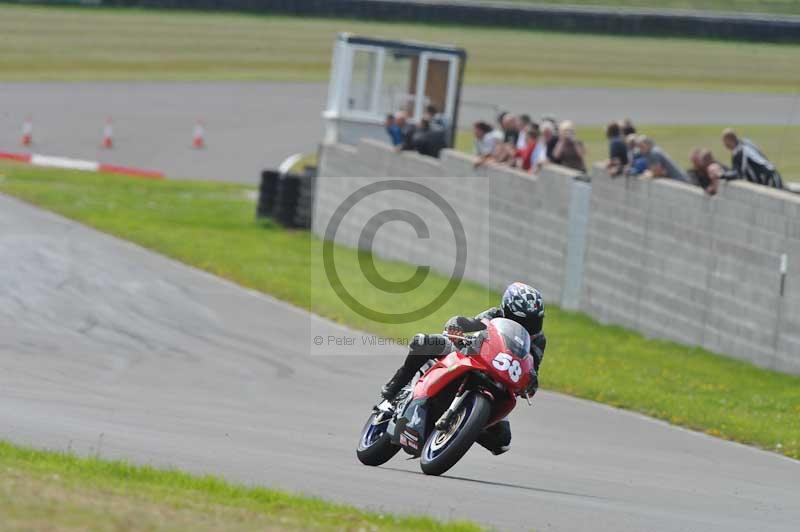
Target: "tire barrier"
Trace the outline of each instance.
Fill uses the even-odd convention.
[[[314,195],[314,179],[312,171],[305,175],[289,174],[281,174],[277,171],[269,170],[264,170],[261,175],[261,181],[255,216],[260,219],[271,218],[283,227],[310,229]]]
[[[698,37],[705,38],[770,42],[800,42],[800,16],[760,14],[742,14],[644,9],[615,10],[610,8],[595,7],[489,4],[472,1],[439,3],[428,1],[400,0],[85,0],[35,0],[27,3],[62,4],[67,3],[108,7],[145,7],[175,9],[216,10],[293,15],[367,19],[376,20],[455,24],[625,35]]]
[[[259,189],[259,193],[256,211],[256,218],[268,218],[272,217],[277,189],[280,176],[279,172],[272,170],[264,170],[261,175],[261,180]]]

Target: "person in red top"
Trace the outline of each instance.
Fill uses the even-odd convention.
[[[531,124],[525,131],[526,141],[523,147],[517,149],[515,155],[515,160],[516,166],[520,167],[526,171],[530,171],[532,167],[532,154],[537,144],[538,138],[538,128]]]

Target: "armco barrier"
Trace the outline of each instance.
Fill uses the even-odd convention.
[[[350,190],[384,177],[424,177],[451,197],[460,177],[483,175],[491,179],[491,198],[459,204],[459,213],[466,219],[485,220],[500,212],[491,224],[466,227],[471,242],[470,255],[501,258],[490,262],[468,262],[466,278],[498,290],[511,280],[528,280],[542,289],[546,299],[565,308],[581,310],[604,323],[620,324],[651,336],[699,346],[785,372],[800,373],[800,196],[746,183],[725,183],[716,197],[708,197],[698,188],[666,180],[613,179],[595,167],[590,184],[583,175],[558,167],[545,168],[538,177],[493,165],[474,170],[471,157],[446,149],[439,160],[410,153],[398,153],[380,142],[364,140],[356,146],[323,145],[317,183],[312,230],[322,236],[328,219]],[[403,260],[409,234],[397,223],[378,232],[374,249],[379,256]],[[336,239],[355,246],[360,220],[353,221],[350,233]]]
[[[682,36],[706,38],[778,42],[800,42],[800,17],[784,15],[769,15],[657,10],[651,9],[615,9],[596,7],[496,4],[488,4],[472,1],[458,1],[438,2],[430,0],[49,0],[20,0],[16,3],[72,4],[179,9],[218,10],[285,14],[307,16],[324,16],[362,19],[507,27],[559,31],[655,36]]]

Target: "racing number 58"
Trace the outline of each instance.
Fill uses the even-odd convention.
[[[516,383],[518,382],[522,374],[522,369],[520,363],[512,355],[505,353],[498,353],[493,362],[493,366],[500,371],[507,371],[511,380]]]

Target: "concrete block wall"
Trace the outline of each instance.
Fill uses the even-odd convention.
[[[800,231],[793,238],[791,228],[800,229],[800,202],[794,194],[740,182],[726,183],[716,197],[708,197],[698,188],[666,180],[612,179],[596,168],[593,176],[582,305],[585,311],[602,322],[622,324],[646,334],[704,348],[754,362],[761,366],[800,374]],[[781,293],[782,276],[781,263],[784,253],[789,266]]]
[[[474,170],[472,157],[446,149],[438,160],[407,152],[399,153],[379,142],[364,140],[356,146],[330,145],[323,146],[312,230],[321,237],[333,211],[353,190],[382,178],[418,177],[456,206],[469,240],[466,278],[497,290],[514,280],[527,280],[541,288],[546,300],[586,312],[602,322],[622,325],[654,337],[668,339],[751,361],[761,366],[800,374],[800,196],[741,182],[725,183],[716,197],[708,197],[698,188],[672,181],[611,178],[598,168],[593,169],[590,191],[584,176],[564,168],[550,167],[537,176],[492,164]],[[387,224],[375,240],[374,249],[379,256],[431,266],[444,273],[452,271],[454,248],[432,250],[404,224]],[[367,215],[355,213],[336,240],[355,247]],[[398,195],[373,208],[415,208]],[[462,178],[484,177],[486,185],[474,187],[475,181]]]
[[[564,281],[569,205],[572,182],[579,173],[559,168],[547,169],[538,176],[497,165],[487,165],[475,170],[472,157],[450,150],[444,150],[439,160],[408,152],[397,153],[389,146],[380,142],[364,139],[355,147],[336,144],[323,146],[312,230],[321,237],[333,212],[345,197],[361,186],[385,178],[425,178],[425,184],[446,198],[456,209],[465,227],[468,239],[468,256],[465,278],[495,289],[501,289],[512,281],[528,279],[538,285],[548,301],[559,302]],[[378,233],[373,249],[380,257],[418,262],[408,256],[408,242],[413,240],[419,264],[430,264],[434,269],[444,273],[452,272],[452,250],[428,250],[426,241],[420,240],[404,224],[388,224]],[[347,245],[357,245],[357,235],[366,219],[361,219],[355,211],[350,217],[352,224],[336,239]],[[391,208],[401,208],[405,199],[398,193],[392,202]],[[475,183],[474,177],[482,178],[481,185],[470,191]]]

